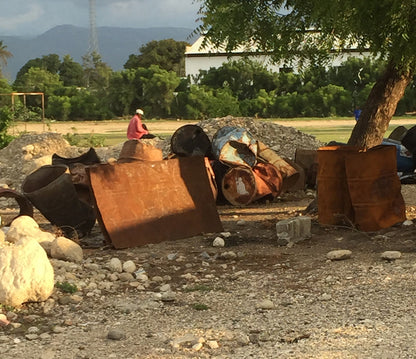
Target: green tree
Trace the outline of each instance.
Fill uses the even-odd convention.
[[[162,69],[169,71],[174,71],[177,75],[182,77],[185,76],[184,53],[188,43],[183,41],[176,41],[172,39],[167,39],[158,41],[154,40],[144,45],[139,48],[140,54],[138,55],[131,54],[128,60],[124,66],[125,69],[132,69],[140,67],[148,68],[152,65],[157,65]]]
[[[10,57],[12,57],[12,53],[11,52],[7,50],[7,46],[4,44],[2,40],[0,40],[0,78],[3,77],[2,68],[2,67],[7,66],[7,62]]]
[[[311,0],[307,1],[303,0],[200,0],[202,4],[200,9],[202,24],[198,29],[216,46],[224,46],[227,51],[231,51],[242,43],[246,43],[254,40],[262,51],[271,52],[276,61],[287,61],[295,60],[301,65],[309,62],[316,63],[323,63],[335,48],[340,50],[355,47],[359,50],[368,50],[373,56],[385,59],[386,63],[383,74],[375,83],[363,108],[362,115],[353,130],[348,144],[371,147],[380,143],[399,102],[412,79],[416,69],[416,24],[414,20],[416,13],[416,4],[414,0]]]
[[[267,91],[270,91],[276,88],[277,78],[272,72],[268,71],[266,67],[259,63],[248,59],[243,59],[238,61],[233,61],[225,63],[218,68],[211,68],[207,71],[201,71],[201,72],[197,80],[198,83],[215,89],[226,88],[230,89],[233,95],[240,100],[255,98],[260,90],[263,89]]]
[[[148,105],[151,112],[157,116],[171,115],[171,105],[175,96],[174,92],[180,83],[180,79],[175,72],[163,70],[156,65],[152,65],[149,67],[149,71],[150,76],[146,77],[142,77],[143,85],[143,90],[147,105]]]
[[[111,74],[112,70],[107,64],[103,62],[100,54],[95,52],[86,54],[82,58],[83,62],[84,76],[86,86],[95,89],[105,89],[108,87]]]
[[[57,74],[59,70],[61,63],[59,55],[55,54],[50,54],[38,58],[32,59],[26,62],[20,69],[17,74],[15,79],[14,86],[21,86],[23,79],[24,75],[32,68],[38,68],[47,71],[52,74]]]
[[[13,92],[13,90],[6,79],[2,78],[0,78],[0,93],[3,94],[8,94]],[[0,106],[7,105],[11,106],[11,96],[0,96]]]
[[[59,67],[59,72],[60,78],[64,86],[84,86],[84,71],[80,63],[75,62],[70,55],[65,55]]]
[[[54,74],[44,69],[32,67],[24,74],[19,85],[16,87],[18,91],[25,92],[44,92],[45,96],[50,95],[57,89],[63,85],[58,74]]]

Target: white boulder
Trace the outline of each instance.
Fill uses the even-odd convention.
[[[39,301],[44,301],[51,295],[54,287],[54,271],[45,251],[35,239],[23,236],[13,243],[5,241],[0,244],[0,303],[17,307],[26,302]]]

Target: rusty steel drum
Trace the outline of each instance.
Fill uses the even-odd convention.
[[[228,202],[236,206],[247,205],[263,197],[270,195],[275,198],[281,192],[282,186],[282,178],[280,173],[276,167],[270,164],[258,163],[253,169],[243,166],[229,168],[222,178],[222,193]]]
[[[171,151],[175,154],[179,156],[201,156],[205,157],[212,158],[211,142],[208,136],[201,127],[196,125],[189,124],[181,127],[176,130],[173,134],[171,138]]]
[[[89,233],[95,223],[96,218],[94,210],[87,203],[80,201],[68,170],[68,167],[64,165],[47,165],[41,167],[27,176],[22,185],[22,190],[24,194],[39,211],[53,224],[60,228],[68,238],[78,237],[79,238]]]
[[[229,126],[225,126],[218,130],[213,137],[212,144],[213,154],[216,159],[231,166],[243,166],[252,167],[257,163],[258,142],[246,129],[238,127]]]
[[[401,192],[401,185],[400,180],[397,174],[397,164],[396,147],[388,145],[381,145],[372,148],[366,151],[349,153],[346,159],[346,171],[348,187],[351,200],[354,211],[355,223],[358,229],[364,231],[376,231],[406,221],[405,204]]]
[[[317,174],[318,213],[318,220],[320,224],[333,225],[350,224],[355,222],[354,212],[349,192],[345,166],[345,157],[351,153],[357,153],[360,149],[354,146],[326,146],[318,149],[317,154],[318,167]]]

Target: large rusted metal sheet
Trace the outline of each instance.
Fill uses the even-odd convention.
[[[91,187],[95,199],[99,222],[103,232],[111,242],[115,248],[126,248],[164,241],[184,238],[203,233],[224,231],[219,217],[210,185],[203,157],[185,157],[174,159],[148,162],[142,161],[91,166],[87,170],[89,174]]]

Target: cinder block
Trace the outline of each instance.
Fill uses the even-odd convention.
[[[311,218],[307,216],[302,216],[288,219],[280,221],[276,223],[276,227],[277,237],[280,239],[285,239],[289,242],[298,242],[307,238],[311,238]]]

